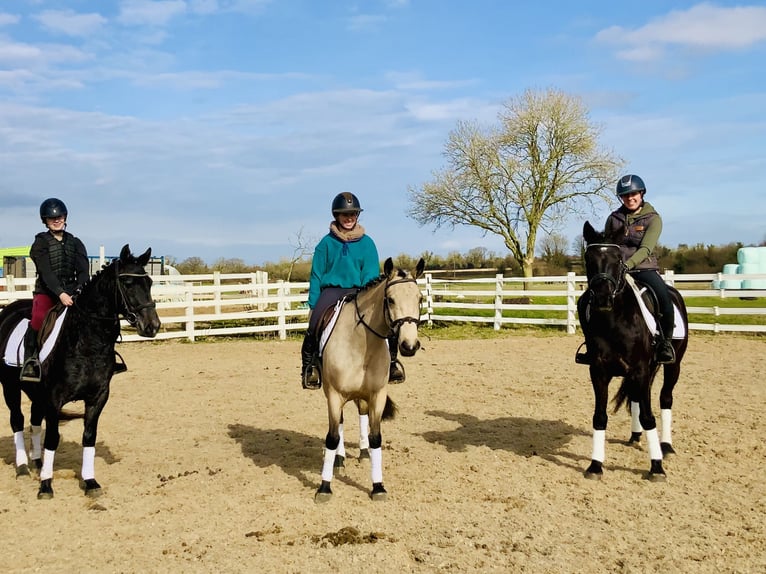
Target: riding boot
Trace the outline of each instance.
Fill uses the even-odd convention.
[[[663,324],[661,329],[657,336],[655,354],[657,362],[661,364],[670,364],[675,362],[676,358],[674,349],[672,343],[673,323],[668,324]]]
[[[398,359],[398,336],[394,335],[388,337],[388,344],[390,356],[389,383],[401,383],[405,381],[405,375],[403,366]]]
[[[40,382],[41,378],[41,367],[38,356],[39,352],[37,338],[39,334],[29,325],[24,338],[25,358],[20,375],[20,381],[29,382]]]
[[[321,381],[320,372],[317,363],[317,342],[313,332],[307,331],[304,337],[301,351],[302,367],[301,371],[302,383],[302,388],[315,390],[321,388]]]

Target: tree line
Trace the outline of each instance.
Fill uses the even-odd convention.
[[[400,254],[394,258],[395,265],[407,269],[413,268],[421,256],[425,259],[427,270],[450,272],[491,269],[506,276],[524,276],[524,272],[512,254],[500,255],[480,246],[461,253],[456,251],[441,255],[426,251],[418,255]],[[302,256],[299,260],[284,258],[277,262],[267,262],[262,265],[248,265],[240,258],[219,258],[209,265],[199,257],[191,257],[179,262],[171,256],[165,256],[166,263],[174,267],[182,274],[207,274],[217,271],[221,273],[245,273],[257,271],[266,271],[270,279],[300,282],[310,280],[311,258]],[[719,246],[698,244],[692,245],[681,244],[675,248],[658,245],[656,250],[662,270],[671,270],[680,274],[704,274],[721,272],[725,264],[737,263],[737,251],[745,245],[738,242]],[[543,242],[543,248],[534,261],[534,276],[561,276],[569,272],[582,273],[582,254],[570,255],[555,242]],[[766,246],[765,240],[760,246]],[[574,244],[582,244],[576,240]]]

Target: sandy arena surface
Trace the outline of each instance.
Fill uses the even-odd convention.
[[[405,361],[408,382],[389,387],[400,415],[383,426],[384,483],[390,495],[386,502],[371,502],[369,461],[358,461],[358,424],[352,404],[346,407],[347,474],[333,480],[334,500],[318,506],[312,498],[320,480],[326,422],[324,394],[299,388],[299,342],[244,339],[193,343],[151,342],[119,345],[131,371],[116,377],[99,429],[95,473],[105,492],[95,501],[84,496],[79,485],[82,421],[64,422],[54,478],[55,499],[38,502],[36,477],[15,479],[11,430],[4,416],[0,429],[0,531],[4,572],[487,572],[766,573],[766,382],[766,341],[762,338],[693,334],[675,393],[673,443],[678,454],[665,460],[666,483],[652,483],[641,478],[650,466],[645,448],[628,447],[629,415],[623,411],[610,416],[604,480],[588,481],[582,475],[590,460],[593,399],[587,369],[572,362],[580,338],[563,334],[507,336],[488,340],[423,340],[424,350]]]

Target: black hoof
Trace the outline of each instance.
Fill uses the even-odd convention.
[[[369,460],[370,456],[369,449],[361,449],[359,453],[359,460],[365,460],[365,459]]]
[[[32,461],[37,471],[40,471],[42,468],[42,459],[38,458],[39,459],[33,459]]]
[[[323,503],[329,501],[332,497],[332,492],[329,481],[325,481],[323,480],[316,492],[314,499],[315,503]]]
[[[662,453],[665,456],[672,454],[676,454],[676,452],[673,448],[671,443],[663,442],[664,443],[660,443]]]
[[[584,475],[586,479],[595,480],[600,480],[603,476],[603,470],[601,461],[592,460],[590,466],[585,471]]]
[[[16,468],[16,476],[17,478],[23,476],[30,476],[30,472],[29,468],[27,464],[23,464],[17,467]]]
[[[99,483],[94,479],[88,479],[83,481],[84,483],[84,489],[85,495],[91,498],[98,498],[102,493],[102,489]]]
[[[627,444],[632,445],[639,446],[640,441],[642,433],[640,432],[632,432]]]
[[[54,495],[54,492],[52,488],[52,479],[46,479],[41,481],[37,496],[38,500],[48,499],[52,499]]]
[[[387,500],[387,492],[382,483],[373,483],[372,490],[370,494],[370,498],[374,501],[383,501]]]
[[[662,466],[662,460],[652,460],[650,469],[644,478],[652,482],[664,482],[666,479],[666,475]]]

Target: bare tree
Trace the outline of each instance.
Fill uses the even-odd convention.
[[[598,146],[599,127],[590,122],[587,110],[579,98],[553,90],[538,92],[528,90],[520,97],[507,101],[498,116],[500,126],[484,129],[474,122],[461,121],[450,135],[444,151],[448,167],[433,173],[433,180],[418,188],[409,187],[410,216],[420,224],[473,226],[501,237],[525,276],[532,277],[538,231],[552,233],[561,227],[569,216],[594,210],[594,201],[608,200],[623,161]]]
[[[290,242],[293,249],[292,257],[289,260],[289,266],[286,278],[286,282],[290,282],[295,265],[306,256],[312,254],[314,248],[318,242],[315,238],[304,236],[304,228],[302,225],[294,236],[295,240],[295,243]]]

